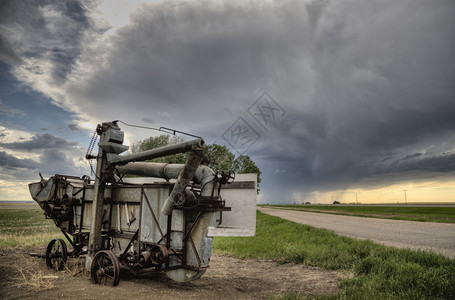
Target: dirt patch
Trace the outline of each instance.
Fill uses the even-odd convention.
[[[9,249],[0,253],[0,299],[55,299],[59,298],[78,299],[124,299],[131,296],[137,299],[148,299],[152,298],[167,299],[183,298],[190,299],[266,299],[274,295],[281,295],[289,293],[299,293],[309,297],[320,295],[337,294],[340,280],[345,277],[340,273],[316,268],[293,264],[279,264],[273,261],[259,260],[240,260],[232,257],[222,256],[214,254],[211,259],[211,268],[198,280],[187,283],[177,283],[167,278],[164,274],[155,272],[148,272],[139,275],[135,275],[122,272],[119,286],[115,287],[100,286],[91,284],[88,273],[82,269],[84,259],[69,259],[69,269],[59,272],[48,270],[43,258],[29,256],[24,250],[17,250]],[[27,285],[20,271],[28,268],[34,273],[40,272],[46,281],[41,285]],[[27,279],[33,281],[37,278]]]

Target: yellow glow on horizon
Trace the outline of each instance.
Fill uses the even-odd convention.
[[[0,180],[0,201],[4,201],[6,200],[11,201],[15,201],[32,200],[31,196],[28,189],[28,182],[24,181],[14,181]],[[34,181],[39,181],[39,179],[38,179]]]
[[[455,180],[451,181],[444,181],[406,182],[408,183],[396,184],[381,188],[366,189],[362,188],[354,188],[343,190],[338,190],[326,192],[321,192],[317,191],[306,194],[300,193],[294,193],[294,200],[296,203],[309,202],[312,204],[330,204],[337,200],[341,203],[359,203],[363,204],[386,203],[405,203],[406,200],[409,203],[440,202],[455,202]],[[406,199],[405,196],[405,189],[406,191]]]

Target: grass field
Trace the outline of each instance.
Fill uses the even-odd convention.
[[[214,250],[222,254],[232,255],[241,258],[257,258],[270,259],[283,263],[290,262],[340,271],[353,274],[352,278],[342,280],[340,294],[327,298],[332,299],[342,298],[353,299],[455,299],[455,261],[432,253],[398,249],[382,246],[369,241],[362,241],[339,236],[329,231],[295,223],[257,212],[257,231],[255,237],[241,238],[216,238],[214,242]],[[40,208],[34,204],[19,206],[13,206],[0,203],[0,248],[18,247],[23,248],[45,247],[52,238],[63,237],[51,220],[46,220]],[[299,299],[299,295],[288,295],[287,299]]]
[[[272,259],[283,263],[290,262],[336,270],[341,270],[354,274],[353,278],[342,281],[342,293],[328,298],[369,299],[455,299],[455,261],[436,254],[420,251],[397,249],[376,244],[370,241],[361,241],[346,237],[339,236],[329,231],[295,223],[257,212],[257,230],[255,238],[215,238],[214,248],[221,253],[232,255],[241,258],[257,258]]]
[[[44,247],[54,238],[60,237],[63,235],[55,225],[53,221],[45,218],[42,211],[36,203],[23,203],[5,202],[0,204],[0,249],[17,247],[22,248],[27,248]]]
[[[263,205],[263,206],[284,208],[289,209],[307,211],[349,215],[367,217],[371,217],[393,219],[419,221],[425,221],[451,223],[455,223],[455,207],[449,207],[425,206],[421,207],[403,206],[384,206],[366,205],[360,206],[338,205]]]

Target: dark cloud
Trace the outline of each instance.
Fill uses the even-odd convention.
[[[27,158],[23,159],[19,158],[12,154],[0,150],[0,179],[5,179],[9,181],[35,180],[39,180],[38,173],[42,173],[45,177],[57,174],[79,176],[86,174],[90,171],[86,168],[77,167],[68,154],[60,150],[54,149],[43,149],[37,160]]]
[[[384,168],[383,172],[386,173],[394,172],[395,173],[400,173],[416,171],[445,173],[446,172],[455,172],[455,154],[446,154],[435,156],[421,157],[425,155],[419,153],[415,155],[410,155],[402,159],[394,161],[387,167],[389,168]]]
[[[154,124],[155,122],[156,121],[152,118],[148,117],[145,117],[141,119],[143,121],[150,124]]]
[[[134,104],[136,113],[149,107],[153,109],[155,124],[166,121],[158,112],[168,112],[174,127],[185,126],[205,132],[209,137],[217,139],[229,125],[253,103],[252,91],[258,88],[269,90],[287,113],[282,120],[261,131],[262,146],[248,152],[266,169],[264,185],[280,185],[291,191],[342,188],[353,186],[365,178],[376,178],[378,186],[382,184],[380,174],[408,174],[409,170],[424,172],[440,172],[455,171],[452,164],[441,163],[453,154],[455,142],[447,138],[455,129],[455,91],[454,36],[452,30],[455,26],[455,2],[441,1],[436,4],[425,1],[346,1],[342,2],[316,1],[305,3],[297,1],[262,3],[252,1],[245,5],[225,2],[207,3],[203,2],[187,3],[177,7],[164,4],[146,5],[132,15],[130,24],[120,30],[112,41],[112,51],[108,52],[106,68],[94,70],[83,84],[70,90],[82,94],[77,98],[99,100],[81,103],[91,111],[103,111],[99,115],[116,113],[125,100]],[[399,160],[417,152],[426,154],[410,159],[406,163]]]
[[[21,63],[22,59],[18,56],[12,48],[12,46],[9,42],[3,35],[4,34],[0,33],[0,60],[3,61],[8,64],[12,64]]]
[[[64,152],[60,150],[54,149],[45,149],[40,156],[40,163],[42,172],[49,175],[60,174],[77,176],[82,174],[85,170],[76,167],[72,159]]]
[[[32,169],[36,169],[39,167],[39,163],[31,159],[21,159],[7,153],[3,151],[0,151],[0,167],[2,168],[13,169],[17,168]]]
[[[10,64],[24,63],[22,57],[26,58],[43,59],[52,63],[53,67],[51,71],[53,80],[60,80],[65,79],[67,74],[72,70],[75,60],[81,53],[81,43],[85,29],[89,27],[89,21],[86,15],[87,11],[85,5],[90,2],[76,1],[38,1],[32,2],[24,0],[3,0],[0,5],[0,27],[8,28],[0,38],[0,59]],[[24,69],[34,74],[41,75],[45,73],[42,66],[34,64],[32,65],[24,65]]]
[[[81,132],[81,128],[76,124],[73,123],[69,124],[68,123],[68,128],[72,131],[77,131]]]
[[[133,110],[147,117],[145,108],[153,109],[154,115],[167,122],[184,122],[188,124],[192,121],[199,120],[193,127],[200,127],[213,123],[211,118],[200,118],[201,115],[217,114],[225,118],[257,88],[278,84],[292,74],[299,75],[299,66],[295,64],[307,50],[303,47],[307,34],[305,14],[297,16],[297,12],[305,8],[297,2],[276,5],[253,3],[244,6],[220,2],[189,2],[180,6],[162,4],[145,5],[133,14],[129,25],[121,29],[111,42],[115,47],[110,48],[106,55],[104,68],[95,70],[86,76],[82,86],[77,84],[68,86],[70,94],[81,99],[97,99],[97,101],[82,101],[78,103],[86,111],[96,111],[98,115],[111,116],[119,113],[118,106],[125,107],[130,103],[134,103]],[[122,112],[128,116],[134,115],[126,111]],[[166,120],[164,116],[169,116],[171,120]],[[299,54],[299,48],[304,52]]]
[[[31,139],[21,142],[5,143],[0,143],[0,146],[7,149],[16,150],[21,150],[32,151],[46,149],[68,149],[73,147],[77,145],[77,142],[71,142],[67,140],[53,135],[48,133],[44,133],[40,134],[33,135]]]
[[[222,141],[222,133],[242,115],[258,132],[262,140],[247,151],[263,170],[262,192],[275,192],[287,202],[291,192],[349,188],[372,178],[378,186],[390,183],[389,178],[412,180],[413,176],[434,176],[454,172],[455,141],[453,135],[455,128],[455,63],[453,51],[455,47],[455,1],[369,1],[349,0],[344,1],[286,1],[274,2],[252,1],[181,2],[144,4],[130,16],[130,23],[102,41],[100,45],[80,45],[82,32],[88,33],[91,22],[87,20],[87,8],[72,5],[77,2],[47,3],[39,10],[21,1],[8,3],[24,10],[15,9],[14,17],[5,14],[5,23],[15,24],[12,28],[32,28],[23,38],[30,53],[38,53],[55,66],[55,77],[64,78],[69,69],[75,71],[61,90],[66,105],[92,121],[120,119],[131,124],[137,120],[201,134],[208,140]],[[258,90],[268,90],[287,114],[264,128],[246,113],[254,101]],[[68,19],[73,25],[57,30],[58,38],[54,38],[45,24],[54,25]],[[23,143],[3,144],[3,147],[33,148],[42,141],[29,140]],[[27,51],[19,51],[18,41],[6,36],[12,52],[27,56]],[[52,21],[42,13],[51,8],[65,17]],[[32,65],[28,71],[39,75],[39,65]],[[49,152],[48,156],[55,155],[64,163],[63,153]],[[46,46],[49,41],[59,45],[55,50]],[[60,45],[71,45],[67,50]]]
[[[7,151],[0,151],[0,179],[5,179],[9,181],[15,181],[34,180],[38,179],[37,174],[39,172],[46,176],[51,176],[55,174],[61,174],[79,176],[89,173],[88,164],[85,163],[81,164],[82,160],[76,161],[72,158],[83,157],[85,150],[75,147],[77,143],[46,133],[41,134],[37,134],[31,138],[20,142],[10,143],[0,143],[0,146]],[[19,158],[24,156],[24,152],[19,155],[17,151],[26,151],[25,157],[30,153],[34,154],[33,159],[29,158]],[[33,170],[32,174],[29,170]]]

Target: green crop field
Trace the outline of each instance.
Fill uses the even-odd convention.
[[[27,248],[44,247],[54,238],[61,237],[62,235],[60,231],[55,225],[53,221],[45,218],[41,209],[36,203],[25,203],[3,202],[0,205],[0,249],[17,247],[22,248]]]
[[[360,206],[340,205],[262,205],[264,206],[306,211],[327,213],[351,215],[356,216],[382,218],[417,221],[425,221],[451,223],[455,223],[455,207],[429,206],[416,207],[414,206],[387,206],[365,205]]]

